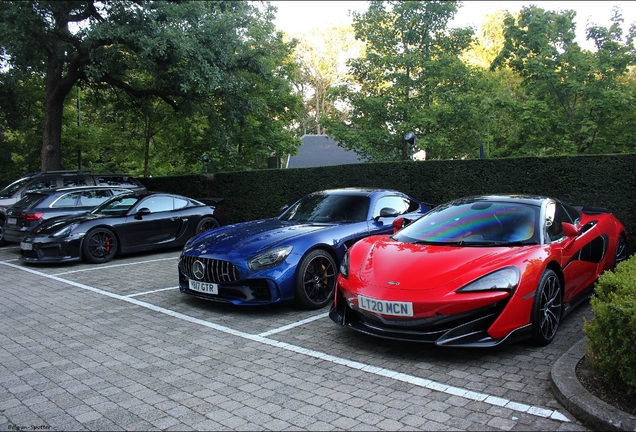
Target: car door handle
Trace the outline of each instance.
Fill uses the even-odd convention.
[[[173,217],[172,218],[171,216],[170,221],[176,221],[181,219],[181,217],[177,216]]]

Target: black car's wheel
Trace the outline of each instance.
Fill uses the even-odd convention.
[[[6,240],[4,238],[4,231],[3,224],[4,226],[4,221],[0,220],[0,246],[7,244]]]
[[[91,263],[104,263],[110,261],[116,254],[118,245],[117,240],[113,232],[105,228],[98,228],[90,231],[86,236],[82,245],[83,259]]]
[[[335,288],[337,273],[337,268],[334,260],[330,254],[322,250],[314,250],[305,256],[301,261],[297,269],[295,289],[295,301],[298,306],[308,309],[318,309],[323,307],[332,302]]]
[[[556,334],[561,320],[562,306],[562,289],[560,280],[556,273],[552,270],[547,269],[543,274],[541,278],[535,293],[531,318],[533,339],[535,343],[542,346],[547,345],[553,340]]]
[[[615,269],[616,265],[621,262],[627,259],[627,243],[624,234],[621,234],[618,239],[616,248],[615,253],[614,263],[611,270]]]
[[[196,233],[199,234],[214,228],[216,228],[220,226],[219,222],[215,219],[211,217],[205,217],[198,223]]]

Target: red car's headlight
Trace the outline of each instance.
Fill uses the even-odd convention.
[[[515,290],[519,282],[520,274],[516,267],[506,267],[484,276],[457,290],[458,293],[491,291],[494,290],[511,292]]]

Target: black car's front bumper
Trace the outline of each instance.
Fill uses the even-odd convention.
[[[62,262],[81,261],[81,239],[75,239],[68,241],[63,239],[59,240],[47,239],[47,241],[34,241],[28,237],[21,240],[21,252],[20,260],[29,263],[49,263]],[[24,250],[22,243],[27,243],[32,245],[32,250]]]
[[[531,328],[527,326],[517,329],[503,338],[495,339],[488,335],[487,330],[504,308],[506,304],[499,304],[461,314],[448,316],[440,316],[426,320],[398,319],[385,319],[357,308],[348,304],[344,297],[340,296],[336,301],[337,306],[330,308],[329,317],[337,324],[348,327],[363,333],[383,338],[413,342],[433,343],[440,346],[457,347],[489,347],[516,340],[523,339],[529,336]]]

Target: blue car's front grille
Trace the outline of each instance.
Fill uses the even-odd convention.
[[[187,277],[194,280],[200,280],[205,282],[216,283],[233,282],[239,280],[239,273],[235,266],[231,263],[226,261],[199,257],[195,257],[182,255],[179,266],[182,273]],[[203,277],[197,277],[194,272],[193,266],[196,261],[198,261],[204,265],[202,266],[198,266],[199,269],[203,268]]]

